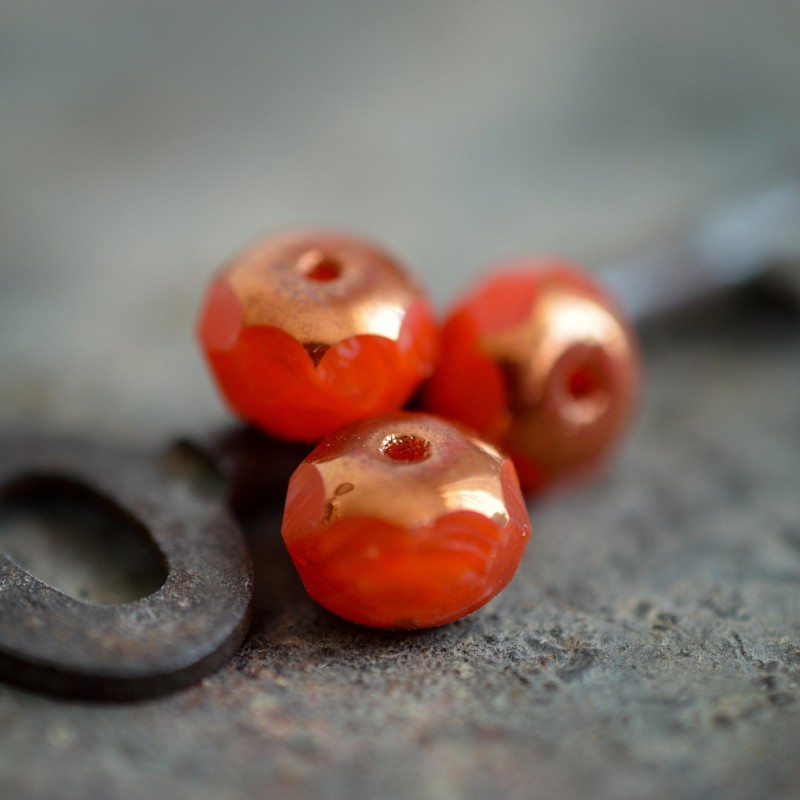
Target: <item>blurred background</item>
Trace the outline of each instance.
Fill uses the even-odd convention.
[[[206,280],[219,263],[256,236],[276,228],[307,223],[344,226],[382,241],[423,276],[441,308],[491,258],[522,253],[560,252],[596,267],[671,240],[720,204],[800,173],[800,4],[794,0],[668,2],[546,0],[359,2],[352,0],[294,0],[290,2],[217,2],[2,0],[0,21],[0,424],[33,423],[148,443],[179,431],[194,430],[225,417],[192,343],[194,317]]]
[[[395,0],[252,0],[0,0],[0,429],[41,427],[149,446],[204,431],[227,419],[194,344],[195,315],[208,279],[221,262],[259,235],[291,225],[337,225],[375,237],[421,274],[441,309],[492,259],[523,253],[562,253],[597,269],[680,238],[711,211],[765,188],[800,177],[800,2],[796,0],[604,0]],[[797,491],[800,378],[797,318],[731,305],[721,315],[669,322],[647,334],[647,401],[631,444],[602,482],[533,510],[536,539],[515,582],[485,610],[447,628],[403,637],[361,631],[318,610],[298,585],[277,537],[277,515],[248,533],[259,564],[259,619],[230,666],[193,689],[150,703],[126,706],[60,702],[0,684],[0,797],[240,800],[266,796],[343,798],[531,798],[635,800],[797,798],[800,779],[800,496]],[[69,549],[41,540],[58,574],[70,570]]]

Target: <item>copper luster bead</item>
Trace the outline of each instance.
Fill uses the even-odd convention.
[[[356,423],[325,438],[303,462],[290,480],[282,531],[287,548],[310,595],[325,608],[353,622],[384,628],[411,629],[432,627],[453,621],[478,609],[506,586],[516,571],[530,535],[530,522],[512,461],[462,426],[427,414],[398,413]]]
[[[425,294],[415,279],[390,254],[362,238],[331,231],[301,231],[267,239],[242,252],[215,277],[207,293],[199,320],[199,340],[220,389],[233,411],[270,434],[284,439],[312,442],[350,422],[399,408],[434,369],[439,332]]]
[[[512,456],[524,490],[534,493],[579,481],[595,473],[608,459],[632,421],[640,389],[640,359],[633,331],[611,298],[592,276],[570,263],[553,259],[538,259],[502,263],[457,304],[443,325],[440,363],[426,390],[425,408],[469,424]]]

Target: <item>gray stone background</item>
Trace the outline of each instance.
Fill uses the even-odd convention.
[[[296,0],[292,3],[6,0],[0,6],[0,418],[4,428],[45,427],[154,448],[174,435],[202,431],[226,419],[191,340],[195,311],[207,277],[222,259],[261,232],[299,223],[330,223],[369,233],[396,251],[424,277],[440,307],[493,257],[523,252],[563,252],[596,267],[679,236],[710,208],[800,173],[800,4],[786,0],[688,2],[361,2]],[[137,705],[86,705],[0,686],[0,795],[4,798],[506,798],[798,798],[800,789],[800,330],[797,318],[757,304],[731,302],[652,325],[645,331],[648,389],[641,420],[615,468],[596,485],[531,508],[536,536],[514,584],[484,610],[447,628],[415,635],[375,634],[337,621],[307,601],[276,541],[276,513],[248,531],[262,569],[257,625],[229,668],[182,694]]]

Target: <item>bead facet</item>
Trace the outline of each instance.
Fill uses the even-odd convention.
[[[592,277],[570,263],[549,259],[504,263],[461,301],[448,317],[443,328],[440,364],[427,387],[424,404],[428,410],[465,422],[513,456],[523,489],[536,493],[583,478],[603,464],[631,421],[639,391],[640,371],[637,345],[631,330],[604,291]]]
[[[282,531],[289,552],[310,595],[325,608],[353,622],[384,628],[410,629],[431,627],[448,623],[475,611],[506,586],[516,571],[530,535],[530,522],[512,462],[490,445],[460,426],[426,414],[399,413],[356,423],[324,439],[295,472],[289,486]]]
[[[214,279],[208,291],[199,321],[199,339],[219,386],[229,405],[242,417],[274,436],[297,441],[316,441],[344,424],[399,408],[432,371],[437,352],[438,330],[429,305],[419,285],[390,255],[362,239],[325,231],[289,234],[258,243],[236,258]]]

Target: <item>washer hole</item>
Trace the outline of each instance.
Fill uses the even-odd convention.
[[[107,605],[131,602],[150,595],[163,585],[169,575],[166,561],[142,523],[112,501],[81,483],[66,477],[30,475],[21,477],[0,488],[0,551],[10,557],[24,569],[49,585],[76,599]]]

